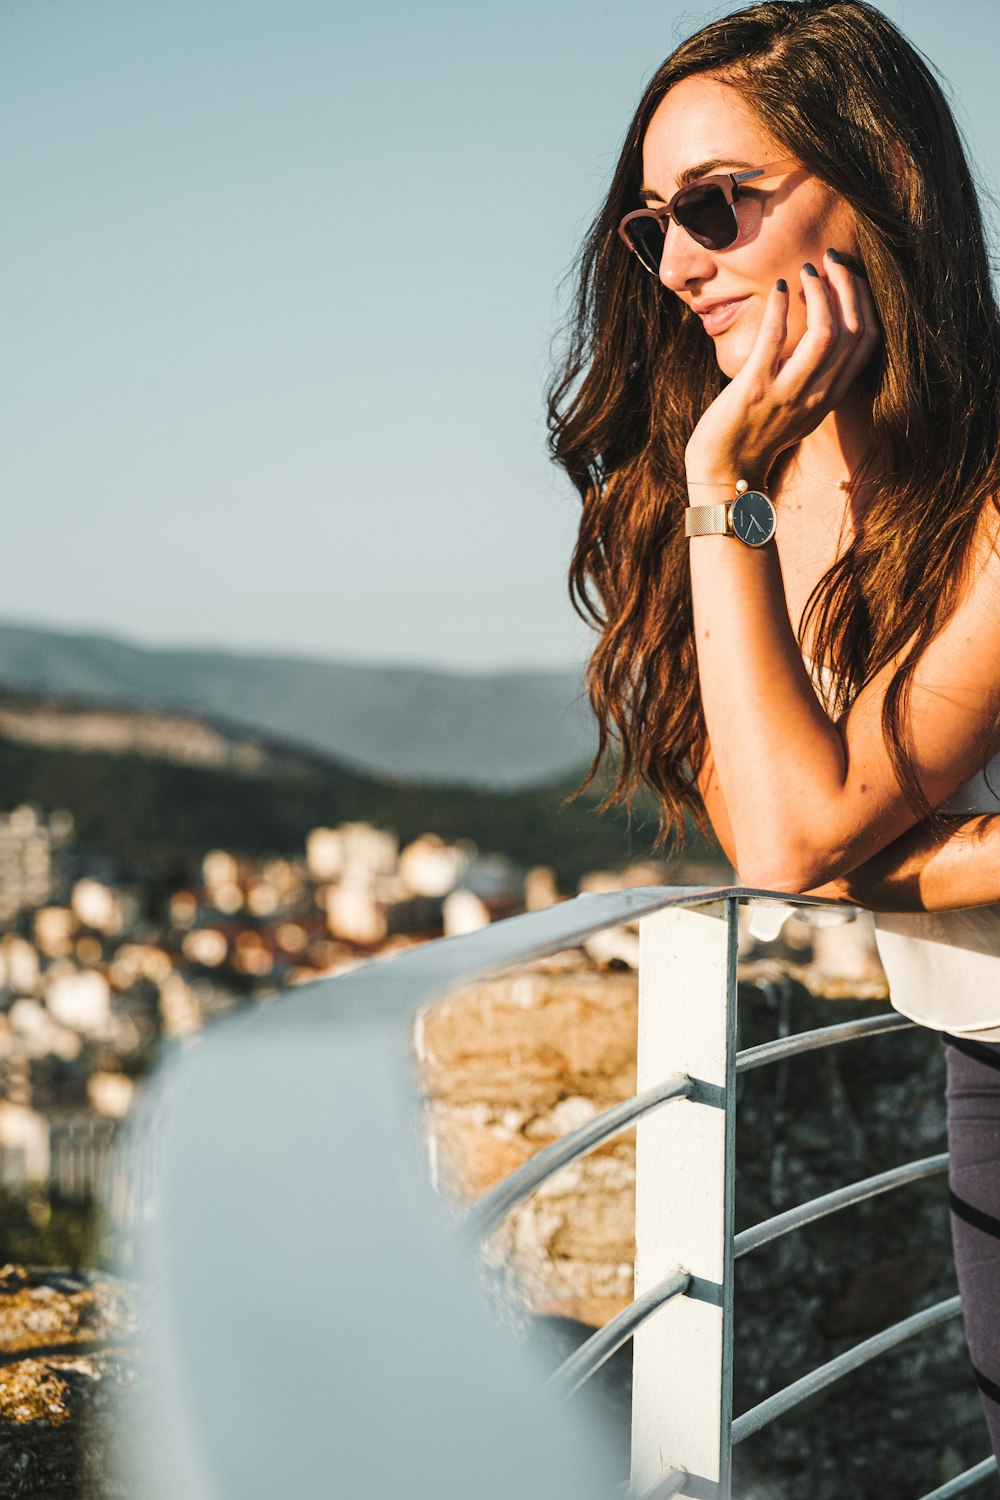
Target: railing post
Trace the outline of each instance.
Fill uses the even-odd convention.
[[[632,1434],[632,1492],[639,1497],[656,1487],[673,1467],[689,1471],[682,1494],[708,1500],[729,1500],[731,1479],[733,1200],[735,1125],[734,1109],[736,1009],[737,900],[728,898],[700,907],[667,910],[644,917],[640,924],[638,1087],[641,1091],[671,1073],[684,1072],[697,1082],[695,1094],[639,1122],[637,1138],[635,1295],[642,1295],[680,1265],[693,1277],[689,1292],[668,1302],[635,1335]]]

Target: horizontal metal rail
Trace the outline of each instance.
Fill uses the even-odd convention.
[[[227,1379],[225,1312],[213,1294],[222,1268],[233,1305],[252,1307],[262,1281],[274,1274],[274,1250],[266,1234],[249,1234],[233,1259],[233,1225],[260,1225],[259,1154],[247,1147],[246,1122],[259,1089],[257,1059],[270,1077],[281,1054],[274,1086],[296,1106],[281,1117],[314,1142],[347,1138],[369,1103],[373,1077],[386,1125],[409,1129],[414,1092],[411,1059],[399,1033],[425,1006],[462,985],[574,947],[600,931],[668,912],[678,913],[678,979],[686,969],[707,975],[707,989],[675,985],[696,1011],[715,1013],[721,996],[729,1005],[736,981],[736,904],[748,900],[821,907],[828,903],[733,886],[651,887],[583,896],[461,936],[439,940],[285,992],[273,1004],[243,1014],[203,1038],[195,1063],[177,1060],[154,1096],[161,1113],[150,1136],[163,1143],[134,1216],[140,1260],[160,1265],[171,1293],[157,1313],[157,1331],[195,1383],[162,1392],[157,1436],[147,1449],[167,1472],[173,1456],[162,1434],[206,1408],[197,1396],[233,1387]],[[478,1329],[459,1275],[432,1281],[433,1243],[424,1244],[423,1201],[413,1193],[411,1165],[397,1148],[401,1134],[365,1131],[333,1165],[366,1213],[372,1182],[379,1183],[378,1210],[363,1236],[327,1193],[312,1195],[311,1240],[332,1247],[355,1274],[342,1278],[332,1317],[350,1314],[367,1271],[390,1255],[413,1277],[408,1320],[386,1304],[377,1274],[373,1298],[402,1369],[414,1369],[430,1391],[443,1389],[438,1379],[427,1380],[426,1307],[442,1308],[436,1324],[456,1337],[435,1340],[431,1374],[455,1367],[455,1353],[492,1358],[496,1331],[491,1322]],[[698,1299],[715,1309],[728,1294],[713,1263],[706,1270],[680,1246],[671,1254],[685,1265],[637,1298],[553,1375],[555,1389],[570,1393],[623,1345],[647,1317],[650,1338],[662,1337],[666,1365],[674,1364],[680,1385],[704,1386],[717,1435],[719,1385],[693,1369],[684,1351],[671,1351],[673,1312],[689,1312]],[[403,1380],[390,1391],[365,1392],[357,1444],[335,1444],[333,1490],[364,1490],[371,1455],[362,1439],[369,1419],[388,1430],[406,1415],[414,1384]],[[465,1424],[473,1437],[494,1437],[505,1412],[502,1381],[497,1382],[501,1403],[483,1418],[472,1393],[456,1389],[444,1425]],[[684,1488],[684,1473],[666,1474],[656,1446],[664,1434],[651,1420],[641,1483],[648,1500],[662,1500]],[[201,1426],[205,1472],[224,1471],[233,1432],[246,1448],[247,1424]],[[663,1122],[667,1145],[678,1115],[700,1116],[717,1128],[731,1072],[727,1069],[700,1093],[714,1108],[683,1111]],[[709,1073],[664,1047],[665,1064],[642,1075],[642,1088],[675,1068],[699,1078]],[[810,1045],[799,1036],[746,1055],[742,1066],[752,1067]],[[329,1342],[305,1318],[303,1356],[330,1365]],[[658,952],[657,969],[669,967],[668,923],[651,922],[644,930]],[[278,1474],[274,1444],[262,1440],[254,1450],[255,1474]],[[295,1461],[303,1474],[323,1456],[322,1434],[311,1434]],[[221,1169],[227,1180],[226,1202],[215,1218],[203,1216]],[[321,1055],[322,1069],[303,1077],[302,1052]],[[663,1194],[667,1206],[691,1218],[691,1200]],[[336,1379],[351,1380],[349,1350],[334,1361]],[[891,1019],[852,1027],[851,1035],[907,1023]],[[702,1469],[680,1447],[672,1454],[675,1468]],[[822,1047],[845,1035],[844,1028],[831,1028],[811,1044]],[[590,1121],[595,1146],[616,1127]],[[492,1496],[513,1492],[496,1480],[486,1488]],[[621,1128],[635,1119],[626,1100]],[[657,1105],[672,1096],[667,1079]],[[404,1253],[419,1238],[420,1255]],[[727,1030],[724,1055],[733,1058]],[[655,1275],[666,1269],[656,1254]],[[447,1299],[453,1286],[455,1317]],[[697,1167],[701,1153],[687,1153]]]
[[[941,1154],[914,1161],[837,1189],[759,1223],[735,1236],[733,1256],[738,1257],[790,1231],[851,1205],[910,1182],[931,1176],[947,1169],[948,1153]]]
[[[666,1278],[630,1304],[582,1344],[549,1378],[548,1384],[560,1397],[568,1398],[598,1370],[633,1334],[642,1323],[668,1301],[685,1292],[691,1283],[690,1273],[679,1267]]]
[[[995,1458],[990,1457],[924,1496],[921,1500],[947,1500],[964,1493],[984,1478],[997,1471],[998,1466]]]
[[[735,1061],[737,1074],[799,1054],[857,1038],[912,1027],[916,1024],[898,1013],[827,1026],[781,1038],[738,1052]]]
[[[604,1111],[543,1149],[505,1179],[466,1214],[463,1223],[476,1237],[486,1237],[511,1210],[528,1197],[561,1168],[584,1156],[625,1130],[638,1119],[665,1103],[688,1096],[696,1085],[685,1074],[673,1074],[662,1083]]]
[[[960,1297],[956,1295],[897,1323],[814,1370],[754,1407],[732,1423],[732,1445],[744,1440],[804,1400],[883,1353],[914,1336],[960,1312]]]

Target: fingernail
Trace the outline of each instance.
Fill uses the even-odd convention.
[[[836,250],[831,248],[826,251],[827,258],[837,265],[843,266],[847,266],[847,262]]]
[[[781,278],[776,283],[776,288],[779,293],[787,293],[788,289],[787,283],[785,279]]]
[[[807,262],[804,266],[804,271],[809,275],[813,277],[818,277],[819,273],[812,263]]]

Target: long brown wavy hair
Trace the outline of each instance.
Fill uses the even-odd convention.
[[[610,759],[616,776],[604,805],[651,787],[660,810],[660,842],[672,833],[682,847],[687,815],[707,830],[696,778],[706,752],[683,521],[687,498],[683,449],[701,414],[726,384],[698,318],[630,256],[615,232],[622,215],[639,205],[642,141],[655,109],[672,85],[693,74],[709,74],[734,84],[765,130],[854,210],[862,258],[884,331],[883,348],[868,377],[880,478],[857,537],[813,590],[799,636],[811,631],[812,656],[838,680],[838,714],[885,664],[900,657],[885,698],[882,727],[894,769],[918,818],[932,813],[918,779],[903,720],[915,661],[954,611],[983,505],[1000,494],[1000,328],[976,191],[958,132],[941,88],[924,60],[879,11],[860,0],[769,0],[712,22],[678,47],[653,76],[631,122],[611,186],[580,252],[578,288],[563,360],[549,389],[550,452],[574,482],[584,505],[570,572],[570,594],[577,612],[600,632],[586,680],[599,728],[598,749],[583,786]]]

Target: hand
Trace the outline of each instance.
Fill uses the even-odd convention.
[[[832,260],[829,251],[824,259],[825,277],[802,270],[800,277],[806,305],[806,331],[789,357],[781,358],[787,338],[789,293],[779,281],[768,297],[756,340],[744,366],[701,417],[687,445],[687,471],[701,480],[744,478],[761,483],[779,454],[814,430],[842,401],[871,358],[882,337],[868,282],[845,264]]]

